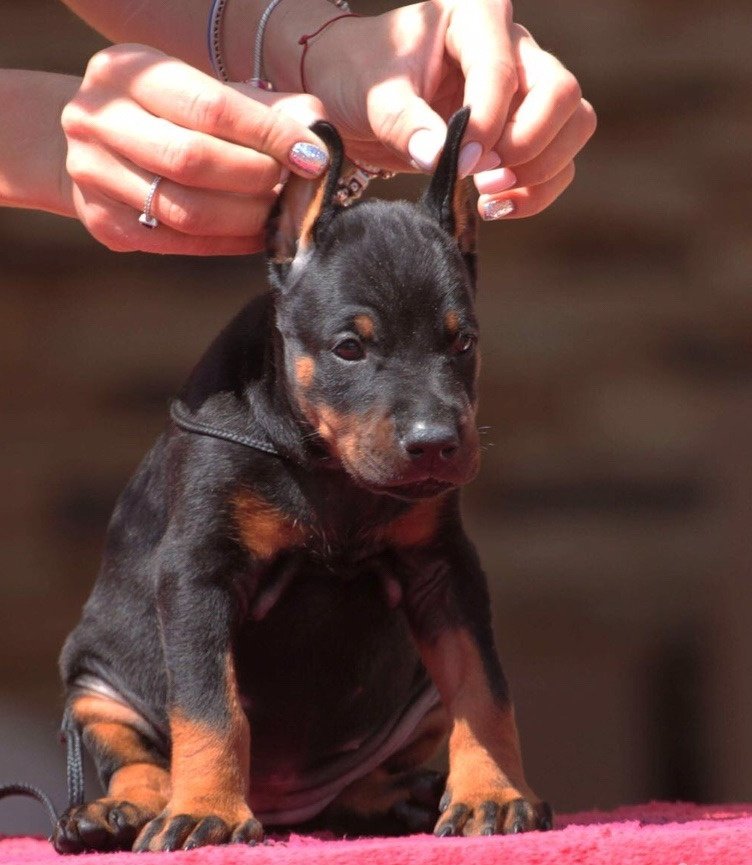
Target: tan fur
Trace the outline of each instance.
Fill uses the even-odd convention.
[[[181,712],[173,712],[169,718],[172,741],[172,795],[168,808],[169,814],[212,815],[218,816],[231,826],[249,818],[251,814],[246,802],[249,779],[250,732],[247,719],[240,705],[232,658],[228,654],[225,669],[227,700],[230,716],[227,727],[219,728],[185,717]]]
[[[374,323],[372,318],[365,314],[361,314],[354,317],[353,323],[356,331],[361,338],[365,340],[371,340],[374,335]]]
[[[306,533],[301,527],[296,525],[275,507],[256,494],[243,489],[237,493],[233,499],[234,518],[240,533],[241,540],[249,551],[260,560],[265,561],[271,560],[279,551],[302,545],[306,539]]]
[[[428,670],[437,685],[452,717],[453,724],[449,742],[449,776],[447,785],[453,800],[473,807],[489,800],[504,804],[520,797],[538,801],[524,780],[518,736],[512,707],[500,705],[491,694],[479,650],[471,635],[465,629],[449,629],[441,633],[432,643],[421,645],[421,654]]]
[[[297,358],[295,362],[295,378],[299,387],[303,389],[308,389],[312,384],[315,373],[315,362],[313,358],[307,355],[304,355]]]
[[[441,512],[444,502],[444,496],[435,497],[421,500],[410,506],[408,510],[390,523],[378,529],[378,533],[384,541],[399,548],[414,547],[428,544],[435,536],[438,528]]]

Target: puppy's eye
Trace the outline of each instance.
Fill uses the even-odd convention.
[[[333,352],[342,359],[348,361],[357,361],[363,359],[365,355],[364,349],[361,343],[357,339],[349,338],[341,341],[333,348]]]
[[[475,334],[468,332],[459,332],[452,343],[452,351],[457,354],[465,354],[471,351],[475,346],[477,342],[477,338]]]

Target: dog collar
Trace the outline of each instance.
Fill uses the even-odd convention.
[[[190,433],[207,436],[228,441],[258,450],[274,456],[282,456],[269,440],[258,436],[238,432],[208,423],[191,416],[182,402],[175,400],[170,404],[170,417],[179,428]]]

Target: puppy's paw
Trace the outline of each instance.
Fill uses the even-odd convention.
[[[508,788],[452,794],[448,788],[440,804],[441,816],[433,830],[436,836],[461,836],[507,834],[532,831],[545,831],[551,829],[553,824],[552,810],[547,803],[524,797],[515,788]]]
[[[171,806],[144,827],[133,846],[134,852],[157,851],[172,851],[180,849],[191,849],[204,846],[231,843],[255,844],[263,839],[263,828],[246,805],[242,804],[233,809],[221,808],[192,808]]]
[[[131,850],[134,841],[141,830],[155,815],[129,802],[110,798],[103,798],[66,810],[61,816],[53,832],[51,840],[56,851],[61,854],[74,854],[91,851]]]

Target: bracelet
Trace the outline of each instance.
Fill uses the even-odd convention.
[[[221,50],[221,40],[222,22],[227,0],[212,0],[209,12],[207,30],[207,44],[210,61],[216,77],[224,82],[229,80],[224,63]]]
[[[229,80],[222,52],[222,40],[223,18],[228,0],[212,0],[210,5],[207,26],[207,45],[210,62],[215,75],[219,79],[225,82]],[[271,0],[261,15],[254,40],[252,75],[248,83],[261,89],[274,90],[272,83],[263,76],[263,39],[268,21],[272,13],[282,0]],[[347,0],[329,0],[333,5],[347,13],[351,12]]]
[[[281,0],[271,0],[262,14],[258,26],[254,42],[253,63],[252,76],[248,83],[258,88],[270,91],[274,89],[270,80],[264,77],[263,62],[263,39],[267,23],[270,16]]]
[[[309,46],[310,40],[314,38],[335,22],[344,18],[353,17],[359,17],[358,15],[349,11],[349,6],[348,11],[334,17],[321,25],[318,29],[311,33],[301,36],[297,43],[302,46],[302,52],[300,60],[300,74],[302,93],[308,93],[307,85],[305,77],[305,62]],[[346,8],[346,4],[340,8]]]
[[[264,76],[263,63],[263,39],[268,19],[281,0],[271,0],[260,18],[254,42],[253,65],[253,73],[249,83],[257,87],[268,90],[274,90],[272,82]],[[350,15],[350,8],[347,0],[329,0],[332,4]],[[318,32],[327,25],[323,26]]]
[[[334,198],[342,206],[347,206],[360,197],[372,179],[379,177],[385,179],[395,176],[393,172],[366,165],[361,165],[350,161],[350,168],[346,168],[338,182]],[[212,0],[210,5],[207,28],[207,44],[210,61],[216,77],[225,82],[229,81],[222,53],[222,33],[223,17],[228,0]],[[260,17],[254,41],[252,76],[248,83],[261,89],[274,90],[272,83],[264,77],[263,62],[263,42],[266,26],[271,15],[282,0],[270,0]],[[307,92],[307,83],[305,77],[305,62],[310,40],[314,38],[336,21],[346,17],[357,17],[351,11],[347,0],[328,0],[343,13],[322,24],[317,30],[300,38],[297,43],[303,47],[300,62],[300,75],[303,92]]]

